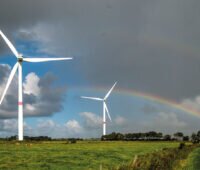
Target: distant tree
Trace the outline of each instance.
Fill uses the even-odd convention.
[[[163,136],[163,135],[160,131],[158,134],[157,132],[157,137],[160,138],[164,137]]]
[[[158,132],[158,133],[154,131],[150,131],[150,132],[145,133],[146,140],[160,140],[163,136],[164,135],[160,132]]]
[[[192,133],[191,138],[191,140],[193,144],[198,143],[199,143],[199,139],[197,135],[198,134]]]
[[[133,137],[131,133],[127,133],[129,134],[125,134],[124,137],[125,140],[131,140]]]
[[[147,133],[146,132],[146,137],[149,138],[153,138],[157,137],[157,133],[155,131],[151,131]]]
[[[189,141],[189,136],[184,136],[183,139],[183,141]]]
[[[69,142],[73,144],[77,142],[78,141],[74,138],[72,138],[68,141],[71,141]]]
[[[174,137],[183,137],[184,136],[182,132],[178,132],[174,134]]]
[[[197,132],[197,136],[200,140],[200,131]]]
[[[17,136],[11,136],[6,139],[9,141],[17,140]]]
[[[183,140],[183,138],[184,134],[181,132],[177,132],[174,134],[174,138],[177,140]]]
[[[120,133],[117,133],[116,136],[116,140],[124,140],[124,135]]]
[[[108,139],[111,140],[116,140],[116,136],[118,135],[114,132],[112,132],[109,136],[108,134]]]
[[[112,140],[110,141],[115,140],[123,140],[124,139],[124,135],[120,133],[112,132],[112,133],[107,135],[103,135],[101,138],[101,140]]]
[[[113,132],[111,134],[103,135],[101,138],[101,140],[111,140],[109,141],[118,140],[125,140],[129,141],[142,140],[150,140],[148,141],[157,140],[164,140],[168,141],[173,140],[180,140],[189,141],[189,136],[183,136],[185,135],[181,132],[177,132],[173,134],[174,138],[170,135],[169,134],[162,136],[164,135],[160,132],[150,131],[149,132],[141,133],[142,132],[134,133],[129,133],[125,134]],[[193,141],[197,141],[198,139],[200,142],[200,130],[197,134],[193,135]]]
[[[168,135],[168,134],[164,136],[164,140],[166,141],[170,141],[171,139],[171,135]]]

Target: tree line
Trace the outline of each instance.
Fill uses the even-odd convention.
[[[177,132],[172,135],[166,134],[165,135],[162,133],[161,132],[149,131],[150,132],[146,132],[142,133],[143,132],[135,133],[128,133],[124,134],[115,132],[113,132],[110,134],[105,135],[101,136],[100,140],[115,141],[190,141],[194,143],[200,143],[200,131],[199,131],[196,133],[192,133],[191,137],[183,134],[185,133],[181,132]],[[99,140],[99,138],[92,139],[74,138],[53,138],[46,136],[24,136],[24,140],[27,141],[67,141],[73,143],[75,142],[73,141],[92,140]],[[18,139],[17,135],[13,136],[12,136],[4,138],[0,138],[1,141],[14,141]]]
[[[74,141],[80,141],[84,139],[80,138],[52,138],[48,136],[24,136],[24,141],[68,141],[74,143]],[[0,138],[1,141],[14,141],[18,140],[18,136],[16,135],[14,136],[7,137],[3,138]]]
[[[194,133],[190,136],[184,135],[183,132],[177,132],[172,135],[166,134],[165,135],[162,133],[161,132],[149,131],[150,132],[140,133],[142,132],[136,133],[127,133],[125,134],[113,132],[112,133],[107,135],[103,135],[101,138],[101,140],[116,141],[120,140],[123,141],[191,141],[194,143],[199,143],[200,141],[200,131],[199,131],[196,133]]]

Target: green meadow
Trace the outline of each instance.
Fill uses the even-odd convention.
[[[49,142],[39,142],[25,143],[13,142],[0,142],[0,169],[19,170],[27,169],[42,170],[50,169],[61,170],[98,170],[102,166],[102,170],[111,169],[120,165],[126,164],[132,161],[135,155],[141,155],[154,152],[160,151],[164,148],[171,148],[178,147],[179,143],[177,142],[125,142],[116,141],[118,142],[84,141],[80,141],[74,144],[65,142]]]

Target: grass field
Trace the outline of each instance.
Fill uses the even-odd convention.
[[[111,142],[89,141],[84,141],[73,144],[67,144],[64,142],[55,142],[29,143],[5,142],[0,143],[0,169],[16,169],[14,170],[21,169],[19,170],[28,169],[47,169],[74,170],[78,170],[91,169],[98,170],[101,164],[103,170],[112,168],[124,163],[127,163],[133,160],[134,155],[149,153],[157,151],[163,148],[178,147],[179,143],[175,142]]]

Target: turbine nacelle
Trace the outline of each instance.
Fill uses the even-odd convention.
[[[21,54],[19,54],[17,58],[17,61],[21,63],[23,62],[23,55]]]

